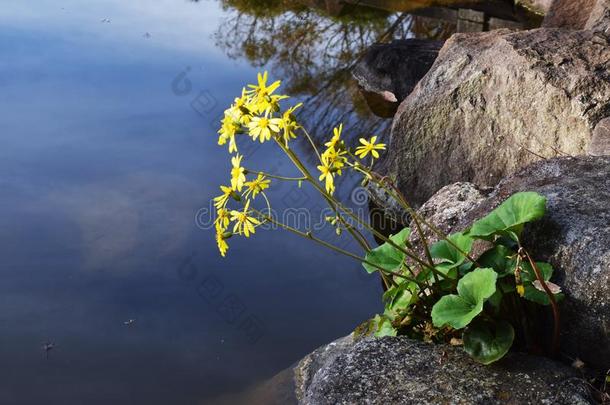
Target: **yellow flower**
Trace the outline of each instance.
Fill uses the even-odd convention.
[[[245,87],[242,91],[242,94],[240,98],[235,98],[234,103],[230,109],[232,115],[241,125],[246,125],[250,122],[253,108],[251,99],[246,93]]]
[[[229,114],[227,114],[227,110],[223,119],[222,120],[222,126],[218,132],[220,135],[218,141],[218,145],[224,145],[229,140],[229,153],[237,152],[237,148],[235,140],[235,136],[239,127],[238,123],[237,125],[234,118]]]
[[[223,207],[224,208],[219,208],[217,211],[217,217],[215,221],[215,227],[217,232],[221,232],[220,231],[224,232],[228,228],[230,220],[230,215],[229,210]]]
[[[249,93],[254,93],[257,97],[261,98],[270,97],[275,90],[281,85],[281,81],[274,81],[271,85],[267,86],[268,73],[266,70],[263,74],[259,73],[257,75],[257,79],[258,85],[254,85],[250,84],[247,86],[252,89],[247,92]]]
[[[245,173],[245,169],[241,165],[242,156],[238,154],[231,158],[232,165],[231,174],[231,186],[233,190],[241,191],[246,180]]]
[[[356,155],[363,159],[370,151],[373,158],[378,158],[379,156],[378,150],[385,150],[386,145],[382,143],[376,143],[377,139],[377,136],[374,136],[368,141],[363,138],[359,138],[359,142],[363,145],[356,148]]]
[[[280,124],[280,128],[282,131],[282,137],[287,148],[290,139],[294,139],[297,137],[294,131],[296,131],[299,127],[299,126],[295,119],[294,115],[294,111],[302,105],[302,102],[286,110],[282,116]]]
[[[222,257],[225,257],[226,253],[227,252],[229,247],[225,239],[222,231],[217,230],[216,235],[216,240],[218,248]]]
[[[339,127],[335,127],[333,130],[333,136],[330,141],[325,143],[325,146],[329,149],[334,149],[339,143],[342,130],[342,124],[340,124]]]
[[[337,150],[333,148],[329,148],[322,153],[322,159],[326,159],[329,165],[333,170],[335,172],[339,175],[341,175],[341,170],[345,165],[346,159],[344,155],[348,152],[341,150]]]
[[[224,208],[225,207],[229,197],[230,197],[232,191],[231,187],[224,186],[220,186],[220,188],[223,194],[219,196],[218,196],[213,199],[215,207],[218,209]]]
[[[271,135],[279,132],[281,123],[281,119],[277,118],[269,118],[266,116],[262,117],[253,117],[251,121],[248,125],[249,131],[250,136],[255,140],[259,139],[261,143],[262,143],[271,139]]]
[[[325,185],[326,191],[331,195],[334,191],[334,180],[332,171],[333,171],[332,163],[327,158],[323,156],[322,159],[322,165],[316,166],[320,172],[319,181],[325,181]]]
[[[231,211],[231,220],[236,222],[235,223],[233,230],[234,233],[242,234],[247,237],[255,233],[255,226],[261,223],[260,221],[254,217],[250,216],[250,212],[248,210],[250,201],[248,200],[245,205],[243,211],[237,211],[235,210]]]
[[[264,175],[259,173],[256,179],[245,183],[246,189],[244,196],[247,197],[251,194],[253,199],[261,192],[268,188],[269,188],[270,180],[266,179]]]
[[[273,92],[281,85],[281,81],[276,81],[267,86],[268,73],[265,71],[262,75],[260,72],[257,76],[258,85],[247,85],[251,89],[245,92],[253,97],[251,105],[256,112],[260,113],[279,110],[279,101],[288,97],[280,95],[273,95]]]

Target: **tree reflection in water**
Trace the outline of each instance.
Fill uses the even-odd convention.
[[[301,110],[300,120],[305,123],[315,138],[321,140],[334,125],[343,122],[346,129],[345,133],[352,137],[375,134],[383,135],[390,121],[375,117],[369,110],[350,73],[350,69],[367,47],[376,42],[386,42],[393,39],[413,37],[437,39],[448,37],[454,30],[452,24],[438,20],[341,3],[286,0],[221,0],[226,14],[216,33],[216,42],[231,58],[246,58],[253,66],[269,68],[273,77],[283,80],[283,93],[297,97],[306,102],[306,108]]]

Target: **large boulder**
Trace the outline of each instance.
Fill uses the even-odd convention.
[[[542,25],[544,27],[563,28],[579,30],[584,29],[591,14],[593,8],[597,0],[554,0],[550,6]]]
[[[543,21],[542,26],[549,28],[561,28],[577,30],[585,29],[595,31],[604,34],[610,34],[610,0],[553,0]]]
[[[532,11],[538,14],[544,15],[548,13],[554,0],[516,0],[515,3]]]
[[[561,286],[567,297],[560,306],[562,322],[561,337],[561,350],[569,358],[580,358],[591,367],[605,370],[610,368],[610,156],[600,157],[560,158],[536,163],[503,180],[489,196],[477,195],[475,186],[462,183],[445,187],[424,204],[420,213],[448,233],[464,230],[476,220],[487,214],[512,194],[521,191],[535,191],[547,197],[547,211],[543,219],[532,224],[525,229],[523,244],[536,259],[550,262],[556,270],[554,281]],[[455,190],[469,190],[471,205],[450,199]],[[435,235],[429,233],[429,243],[436,239]],[[420,241],[412,240],[416,247]]]
[[[484,366],[475,362],[460,348],[442,345],[434,345],[399,337],[400,338],[365,339],[346,347],[319,369],[306,387],[300,403],[313,405],[336,404],[488,404],[496,403],[517,404],[568,404],[573,405],[590,403],[585,383],[578,378],[574,370],[545,358],[513,353],[492,366]]]
[[[493,186],[503,177],[534,161],[561,155],[578,155],[586,153],[596,124],[610,114],[610,43],[608,38],[591,31],[575,31],[555,29],[538,29],[519,32],[504,30],[472,34],[456,34],[445,43],[431,69],[399,107],[392,126],[389,153],[378,169],[394,178],[412,202],[418,206],[444,185],[459,181],[470,181],[482,186]]]
[[[352,74],[357,81],[370,109],[378,116],[387,118],[393,117],[399,105],[413,89],[418,82],[428,71],[434,62],[444,42],[420,39],[404,39],[385,44],[375,44],[368,49],[352,70]]]

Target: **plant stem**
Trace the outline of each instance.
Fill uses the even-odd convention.
[[[311,232],[304,232],[283,223],[275,220],[256,209],[252,209],[252,211],[258,214],[262,219],[278,226],[297,235],[311,240],[327,248],[356,260],[359,262],[364,263],[376,268],[380,273],[384,273],[387,275],[395,276],[417,284],[421,288],[427,288],[427,286],[415,279],[400,273],[385,269],[376,264],[373,263],[346,250],[342,249],[314,236]],[[388,279],[395,285],[396,284],[392,279]]]
[[[348,223],[345,220],[339,213],[335,205],[336,203],[317,183],[305,166],[301,162],[296,155],[280,141],[276,139],[276,142],[293,163],[313,186],[317,191],[321,193],[331,208],[337,215],[340,221],[352,236],[361,246],[367,253],[371,248],[366,239],[360,232]]]
[[[248,169],[245,169],[245,174],[251,173],[256,174],[264,175],[265,177],[286,181],[302,181],[307,180],[307,177],[303,176],[299,177],[289,177],[270,174],[265,172],[252,170]]]
[[[384,178],[374,172],[370,172],[371,175],[377,178],[376,183],[378,184],[408,212],[417,224],[417,221],[420,220],[440,238],[444,240],[457,250],[470,261],[479,267],[480,267],[476,260],[471,257],[468,253],[464,251],[452,241],[448,237],[446,234],[424,218],[418,215],[416,211],[412,208],[393,183],[389,183],[395,193],[393,193],[383,186]]]
[[[554,295],[547,285],[539,269],[536,264],[531,257],[528,252],[521,248],[519,249],[526,253],[525,254],[530,264],[533,269],[537,279],[539,281],[545,292],[549,298],[551,304],[554,320],[554,330],[551,349],[553,356],[557,354],[559,346],[560,332],[560,314],[558,306]]]
[[[299,128],[302,130],[309,142],[316,155],[320,161],[322,160],[321,156],[312,138],[306,129],[302,127]]]

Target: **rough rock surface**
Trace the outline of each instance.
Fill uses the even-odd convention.
[[[543,15],[548,13],[554,0],[516,0],[516,4],[520,5],[530,10]]]
[[[420,39],[405,39],[403,40],[395,40],[387,44],[376,44],[370,47],[362,58],[352,70],[352,74],[357,81],[364,95],[367,102],[373,113],[381,117],[393,117],[399,105],[408,95],[419,81],[428,71],[434,62],[444,42]]]
[[[427,222],[445,234],[451,233],[462,219],[465,213],[469,212],[480,205],[490,193],[492,189],[482,189],[471,183],[463,182],[457,182],[443,187],[418,209],[417,212],[420,217],[425,218]],[[419,255],[419,257],[424,257],[425,252],[421,237],[416,227],[416,223],[412,219],[408,225],[412,231],[409,240],[413,248]],[[433,231],[429,226],[419,224],[428,245],[432,244],[440,239],[438,233]],[[489,248],[489,243],[482,241],[476,241],[473,247],[473,255],[480,254]]]
[[[329,365],[334,359],[353,345],[354,340],[352,335],[345,336],[317,349],[305,357],[293,368],[295,385],[295,392],[296,396],[299,401],[303,400],[307,389],[310,385],[315,375],[318,370]]]
[[[473,221],[486,215],[509,196],[520,191],[535,191],[547,196],[547,213],[543,219],[527,227],[524,232],[524,244],[536,259],[549,261],[556,270],[554,281],[562,286],[567,298],[561,305],[562,324],[561,351],[573,358],[578,357],[590,366],[605,370],[610,368],[610,156],[602,157],[561,158],[536,163],[503,180],[490,195],[478,204],[467,206],[452,201],[442,190],[423,206],[435,207],[432,218],[450,218],[443,230],[450,232],[460,231],[471,225]],[[459,206],[462,210],[457,219],[454,206]],[[458,188],[466,188],[465,184],[459,184]]]
[[[548,28],[560,28],[578,30],[586,29],[605,34],[610,34],[610,0],[554,0],[550,6],[548,12],[543,21],[542,26]]]
[[[487,404],[497,403],[518,404],[590,404],[584,382],[577,377],[572,369],[544,358],[514,353],[492,366],[484,366],[474,362],[461,348],[429,344],[398,337],[400,338],[364,339],[348,347],[317,371],[307,388],[302,403],[311,405],[336,404]]]
[[[610,155],[610,118],[605,118],[597,124],[594,130],[591,142],[588,149],[588,154],[594,156],[603,156]]]
[[[554,0],[550,6],[542,25],[543,27],[562,28],[578,30],[586,28],[585,27],[597,0]]]
[[[389,153],[377,169],[397,179],[399,186],[416,206],[421,204],[442,186],[458,181],[469,181],[484,186],[493,186],[503,177],[534,161],[564,154],[577,155],[586,153],[595,125],[610,114],[610,39],[588,31],[574,31],[554,29],[538,29],[519,32],[504,30],[474,34],[456,34],[446,42],[432,68],[399,107],[393,123]]]
[[[592,8],[591,13],[587,22],[584,28],[596,32],[603,34],[610,37],[610,0],[596,0],[595,4]]]

